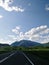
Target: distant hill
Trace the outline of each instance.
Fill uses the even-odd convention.
[[[40,43],[31,41],[29,40],[22,40],[18,42],[17,41],[11,44],[11,46],[21,46],[28,47],[33,46],[37,46],[42,45]]]
[[[49,42],[42,45],[45,47],[49,47]]]
[[[0,47],[9,46],[9,44],[4,44],[0,43]]]
[[[44,44],[43,44],[36,42],[28,40],[20,40],[22,41],[17,41],[11,44],[12,47],[13,46],[18,46],[29,47],[33,47],[37,46],[44,47],[49,47],[49,42]],[[4,44],[0,43],[0,47],[9,46],[11,46],[8,44]]]

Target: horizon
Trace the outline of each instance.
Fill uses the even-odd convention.
[[[38,42],[43,44],[49,42],[49,1],[47,0],[42,1],[40,0],[25,0],[27,1],[23,0],[17,0],[19,1],[15,0],[0,0],[0,43],[1,43],[5,44],[3,43],[10,44],[16,41],[24,40],[28,40]]]
[[[45,43],[35,42],[37,41],[25,40],[21,40],[19,41],[15,41],[9,44],[9,43],[0,43],[1,44],[8,44],[10,45],[16,42],[24,41],[28,41],[33,42],[40,44],[45,44],[49,43],[49,42]]]

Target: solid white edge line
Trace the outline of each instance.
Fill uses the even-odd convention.
[[[3,62],[15,54],[14,52],[13,54],[12,54],[5,58],[1,60],[0,61],[1,64]],[[34,65],[32,61],[28,58],[26,54],[22,52],[22,53],[31,64]]]
[[[29,62],[33,65],[34,65],[32,61],[28,58],[26,54],[22,52],[23,54]]]
[[[6,60],[10,57],[14,55],[16,53],[14,53],[10,55],[9,56],[4,58],[5,59],[0,60],[0,64],[1,63]]]

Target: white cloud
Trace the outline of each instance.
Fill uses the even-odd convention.
[[[8,35],[8,39],[7,40],[5,39],[0,39],[0,43],[5,43],[10,44],[16,41],[25,40],[29,40],[37,42],[44,43],[49,42],[49,27],[48,29],[47,25],[41,25],[43,26],[38,26],[40,27],[33,28],[28,31],[27,30],[24,34],[21,30],[20,32],[21,28],[18,26],[17,25],[15,29],[12,29],[12,32],[16,33],[12,35]]]
[[[12,29],[12,33],[13,32],[17,34],[21,33],[20,32],[20,27],[18,26],[15,27],[17,28]]]
[[[8,37],[13,41],[11,42],[16,41],[17,41],[17,37],[14,35],[8,35]]]
[[[20,32],[18,36],[17,35],[17,39],[18,41],[26,39],[25,38],[25,36],[23,32]]]
[[[47,26],[45,25],[46,26],[41,26],[34,28],[33,28],[27,32],[26,31],[25,35],[29,35],[33,36],[37,34],[38,34],[38,35],[42,32],[46,33],[44,32],[46,28],[47,31]]]
[[[3,0],[5,1],[1,0],[0,1],[0,7],[4,8],[5,10],[10,12],[13,11],[20,12],[24,12],[24,9],[17,6],[10,6],[8,5],[12,4],[13,0]]]
[[[33,28],[28,31],[24,33],[19,30],[21,30],[19,26],[15,26],[17,27],[14,29],[12,29],[12,32],[16,33],[16,36],[9,35],[11,36],[8,37],[10,37],[15,41],[25,40],[29,40],[39,42],[44,43],[49,42],[48,38],[49,40],[49,27],[48,29],[47,25],[41,25],[43,26],[38,26],[40,27]]]
[[[3,18],[2,14],[1,16],[0,14],[0,19]]]
[[[7,35],[10,37],[14,39],[16,37],[13,35]]]
[[[2,39],[0,39],[0,43],[5,44],[9,44],[13,41]]]
[[[46,43],[49,42],[49,35],[42,37],[43,38],[42,43]]]
[[[38,26],[40,27],[33,28],[27,32],[26,31],[25,36],[27,36],[29,40],[34,41],[40,42],[44,42],[45,41],[43,40],[48,39],[49,31],[49,27],[48,29],[47,25],[42,25],[44,26]],[[45,42],[49,42],[47,40]],[[45,38],[44,39],[44,37],[45,37]]]
[[[49,5],[48,3],[45,7],[46,10],[49,11]]]

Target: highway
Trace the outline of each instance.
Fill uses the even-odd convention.
[[[26,56],[26,54],[20,51],[17,51],[12,53],[9,55],[8,53],[8,56],[6,55],[7,56],[1,59],[0,60],[0,65],[34,65],[32,61]],[[2,56],[3,56],[3,55],[2,54]]]
[[[6,57],[7,57],[12,54],[13,54],[14,51],[10,51],[12,52],[8,52],[1,54],[0,55],[0,60],[1,60]]]

